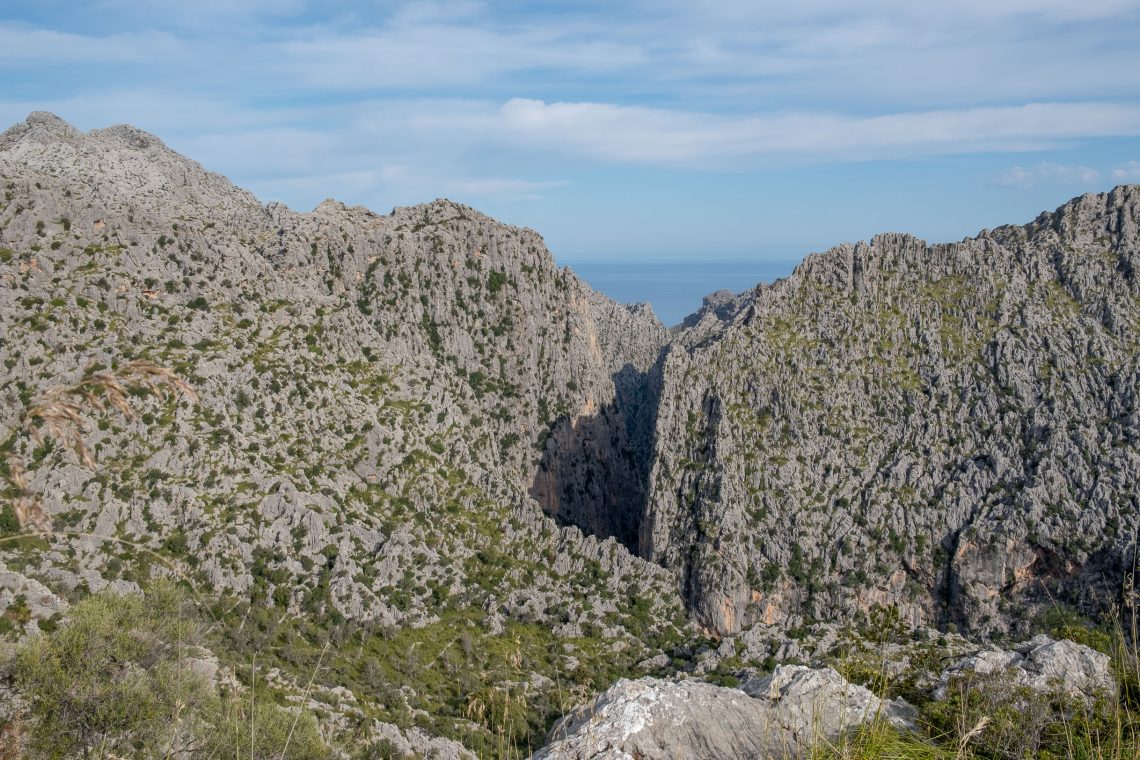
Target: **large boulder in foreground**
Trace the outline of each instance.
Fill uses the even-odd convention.
[[[912,709],[906,703],[881,701],[865,688],[850,684],[831,668],[813,669],[801,666],[781,666],[770,676],[749,680],[739,690],[691,680],[671,681],[651,678],[620,680],[592,702],[579,707],[553,727],[548,745],[534,755],[535,760],[631,759],[712,758],[736,759],[789,758],[804,756],[815,739],[833,740],[879,715],[902,728],[911,726]]]

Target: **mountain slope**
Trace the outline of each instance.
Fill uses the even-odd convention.
[[[681,335],[664,361],[650,499],[640,537],[643,555],[678,571],[686,598],[706,625],[729,634],[758,620],[795,625],[797,621],[858,615],[879,604],[898,604],[913,624],[954,624],[981,634],[1025,628],[1034,604],[1065,600],[1094,613],[1114,605],[1136,552],[1140,424],[1138,413],[1140,187],[1122,187],[1108,194],[1083,196],[1024,227],[1004,227],[956,244],[931,246],[906,235],[885,235],[809,257],[788,280],[755,289],[724,322],[710,316]]]
[[[236,673],[249,651],[267,659],[284,684],[303,684],[335,643],[320,672],[340,731],[360,719],[376,737],[412,726],[498,756],[535,748],[555,716],[623,674],[721,669],[808,649],[789,640],[812,623],[859,621],[881,605],[896,606],[909,624],[993,635],[1029,629],[1037,607],[1059,600],[1094,616],[1130,600],[1140,518],[1137,513],[1140,188],[1081,197],[1023,227],[1004,227],[949,246],[893,234],[808,257],[790,278],[738,296],[718,294],[670,334],[645,306],[618,305],[556,266],[540,237],[444,199],[383,215],[328,200],[305,214],[258,200],[131,126],[81,133],[50,114],[34,114],[0,138],[0,450],[22,456],[58,532],[49,540],[0,536],[0,634],[49,629],[72,599],[108,585],[124,591],[169,568],[194,584],[217,619],[214,643]],[[75,379],[85,366],[119,367],[134,359],[171,367],[197,389],[198,402],[139,398],[139,417],[98,416],[86,436],[100,463],[94,472],[53,445],[36,445],[20,426],[21,413],[45,389]],[[14,530],[10,486],[0,504],[0,532]],[[489,708],[526,705],[507,726]],[[356,706],[337,713],[341,687]]]
[[[537,233],[504,225],[463,206],[442,200],[383,216],[328,200],[308,214],[260,204],[251,195],[166,148],[158,139],[125,126],[82,134],[51,115],[37,114],[0,136],[0,443],[27,459],[32,482],[61,532],[50,548],[0,546],[0,558],[9,568],[68,590],[141,583],[153,562],[140,548],[156,551],[209,592],[232,599],[235,652],[255,641],[300,652],[310,646],[296,637],[357,636],[361,649],[385,651],[385,688],[407,686],[395,701],[372,695],[383,717],[406,723],[418,709],[465,726],[464,703],[490,684],[537,680],[539,733],[560,673],[568,685],[609,679],[641,658],[653,635],[673,636],[682,619],[667,571],[631,555],[618,541],[603,541],[548,519],[530,497],[551,427],[560,441],[575,442],[580,418],[607,408],[611,425],[593,431],[613,453],[604,471],[568,453],[547,477],[550,510],[566,523],[593,520],[571,484],[557,484],[560,467],[603,486],[636,465],[629,424],[614,402],[655,361],[667,335],[649,309],[618,306],[556,266]],[[171,367],[197,390],[197,404],[143,401],[136,420],[107,417],[87,437],[99,461],[97,473],[80,466],[69,453],[34,445],[19,428],[21,410],[44,389],[75,378],[89,362],[112,368],[133,359]],[[457,656],[448,643],[466,637],[482,642]],[[456,657],[466,660],[469,677],[455,681]],[[518,661],[500,656],[511,644],[522,648]],[[340,683],[362,688],[362,676],[342,675]],[[344,655],[346,673],[365,667]],[[297,653],[284,667],[312,663]],[[400,657],[420,664],[395,670]],[[440,648],[420,661],[416,649]]]

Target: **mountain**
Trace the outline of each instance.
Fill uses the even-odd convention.
[[[647,305],[618,305],[555,264],[541,237],[445,199],[381,214],[329,200],[307,213],[259,200],[131,126],[82,133],[51,114],[37,113],[0,135],[0,449],[23,459],[56,533],[0,543],[0,604],[11,636],[53,628],[72,600],[101,589],[134,590],[152,574],[174,573],[209,601],[218,655],[235,674],[254,651],[294,694],[319,671],[324,711],[415,748],[442,736],[487,755],[536,750],[552,720],[623,675],[684,672],[728,676],[736,666],[793,658],[889,606],[910,626],[986,637],[1029,632],[1042,608],[1061,603],[1095,618],[1129,600],[1140,521],[1137,510],[1140,187],[1083,196],[1033,221],[944,246],[893,233],[808,257],[789,278],[742,294],[715,293],[679,327],[666,331]],[[116,370],[135,360],[170,368],[195,388],[197,400],[138,397],[138,416],[95,415],[85,438],[98,466],[85,468],[69,450],[31,440],[20,421],[36,397],[91,368]],[[497,698],[526,704],[510,725],[487,709]],[[10,486],[0,516],[0,531],[16,532]]]
[[[593,494],[645,502],[637,471],[647,466],[648,409],[637,401],[668,335],[649,308],[617,305],[556,266],[538,233],[497,223],[469,208],[443,200],[382,215],[328,200],[307,214],[259,201],[130,126],[81,133],[52,115],[36,113],[0,136],[0,442],[29,462],[29,480],[62,534],[44,549],[0,547],[7,569],[42,580],[61,594],[134,587],[161,558],[208,592],[240,606],[225,627],[241,645],[292,647],[291,665],[311,664],[313,641],[332,635],[398,653],[367,677],[386,684],[378,715],[402,724],[416,711],[429,711],[453,733],[469,729],[464,710],[473,693],[514,678],[540,700],[536,721],[561,714],[554,694],[591,681],[607,683],[687,626],[668,571],[630,554],[612,535],[634,536],[638,527],[583,505]],[[141,402],[138,418],[102,417],[86,438],[99,464],[94,472],[57,447],[37,446],[19,429],[22,410],[46,389],[76,379],[89,364],[112,369],[139,360],[172,368],[196,390],[197,403]],[[366,665],[345,654],[340,683],[366,692]],[[586,524],[599,538],[545,516],[532,491],[553,516]],[[516,667],[501,655],[520,648]]]
[[[662,363],[649,501],[640,532],[640,554],[678,572],[684,596],[700,621],[722,633],[734,633],[756,621],[793,627],[805,620],[857,616],[877,605],[898,605],[913,625],[953,626],[977,634],[1025,632],[1035,609],[1064,600],[1094,615],[1114,608],[1136,563],[1140,419],[1137,406],[1140,335],[1140,188],[1133,186],[1077,199],[1025,226],[1005,226],[955,244],[930,246],[908,235],[889,234],[808,257],[789,278],[746,295],[722,319],[710,315],[675,338]]]

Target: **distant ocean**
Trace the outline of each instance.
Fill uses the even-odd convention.
[[[789,275],[798,261],[669,262],[665,261],[640,262],[628,261],[569,261],[557,262],[569,267],[595,290],[601,292],[622,303],[649,302],[661,321],[668,326],[677,324],[700,307],[704,296],[721,289],[739,293],[750,289],[760,282],[768,283]]]

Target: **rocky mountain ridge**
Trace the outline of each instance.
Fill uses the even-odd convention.
[[[953,624],[978,634],[1024,630],[1035,605],[1062,599],[1097,613],[1121,602],[1121,585],[1136,561],[1137,379],[1140,190],[1133,186],[1077,199],[1023,227],[1004,227],[956,244],[930,246],[910,236],[893,234],[808,257],[790,278],[747,295],[729,319],[707,317],[665,357],[649,506],[642,527],[642,555],[679,570],[691,605],[712,628],[729,633],[758,620],[796,625],[796,619],[858,614],[877,604],[900,604],[914,624]]]
[[[312,666],[313,640],[333,635],[390,652],[381,669],[345,656],[340,684],[369,690],[377,715],[404,726],[425,712],[476,749],[490,736],[463,715],[482,689],[527,690],[544,720],[561,674],[563,695],[654,653],[653,637],[675,638],[686,625],[667,571],[630,555],[611,535],[629,529],[579,505],[592,492],[618,493],[639,458],[630,440],[646,423],[614,404],[655,361],[667,334],[648,308],[616,305],[556,266],[537,233],[497,223],[469,208],[443,200],[382,215],[327,200],[308,214],[268,205],[165,147],[158,139],[124,126],[82,134],[51,115],[37,114],[0,136],[0,397],[0,446],[22,458],[58,534],[51,540],[0,544],[0,557],[14,581],[0,598],[17,633],[52,625],[66,605],[27,596],[34,583],[47,583],[59,599],[111,586],[129,591],[164,563],[237,609],[229,635],[239,650],[254,642],[293,653],[281,668]],[[113,371],[133,360],[170,367],[196,389],[198,401],[141,399],[135,420],[109,415],[91,419],[86,439],[99,464],[94,472],[51,443],[37,446],[20,424],[24,409],[48,388],[75,380],[88,365]],[[585,459],[607,462],[591,489],[556,483],[560,473],[581,470]],[[545,482],[536,478],[548,437],[564,445]],[[570,526],[566,514],[580,517],[600,538]],[[7,534],[16,530],[7,504],[0,519]],[[583,425],[596,414],[606,415],[606,429]],[[531,491],[562,524],[545,516]]]
[[[1003,227],[955,244],[933,246],[897,233],[809,256],[790,278],[738,295],[719,293],[671,332],[646,307],[616,304],[556,265],[540,237],[445,199],[385,214],[328,200],[307,214],[257,199],[131,126],[82,133],[50,114],[36,114],[0,135],[0,447],[23,458],[58,532],[53,539],[0,544],[0,601],[10,634],[32,633],[65,615],[66,599],[105,587],[133,590],[165,562],[246,617],[225,634],[236,650],[255,645],[293,652],[278,663],[287,681],[310,666],[323,636],[352,642],[371,656],[337,659],[337,675],[380,723],[447,735],[480,752],[502,727],[470,720],[473,701],[523,693],[535,711],[512,741],[530,748],[550,721],[620,675],[680,672],[726,675],[744,662],[806,660],[842,626],[884,607],[898,608],[907,624],[989,637],[1029,632],[1037,609],[1060,602],[1090,615],[1135,609],[1128,578],[1137,561],[1137,390],[1140,187],[1083,196],[1023,227]],[[35,444],[21,427],[21,413],[44,389],[75,379],[88,364],[113,369],[134,359],[170,367],[196,387],[198,402],[140,399],[137,419],[94,418],[87,438],[100,463],[94,472],[57,447]]]

